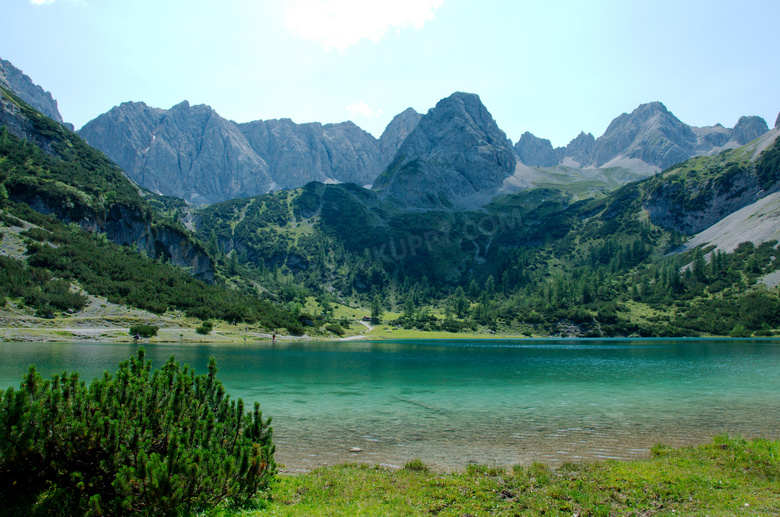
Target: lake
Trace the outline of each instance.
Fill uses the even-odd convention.
[[[188,363],[199,373],[206,373],[209,357],[216,357],[221,380],[233,398],[242,397],[249,407],[257,399],[265,416],[272,416],[278,461],[290,472],[306,471],[324,465],[353,462],[398,466],[415,457],[440,470],[460,470],[470,462],[502,466],[539,461],[550,464],[611,458],[628,459],[647,457],[652,446],[660,442],[674,446],[705,443],[718,432],[780,439],[780,340],[683,340],[549,340],[469,340],[260,343],[243,345],[146,345],[147,355],[158,367],[173,353],[181,364]],[[65,370],[78,372],[87,380],[116,369],[119,362],[135,354],[136,346],[124,344],[0,343],[0,387],[18,386],[29,364],[35,364],[44,377]]]

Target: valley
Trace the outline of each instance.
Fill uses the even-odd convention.
[[[0,484],[4,515],[321,515],[365,513],[380,515],[618,515],[776,513],[778,465],[777,419],[780,312],[780,115],[772,128],[758,115],[701,127],[685,124],[660,101],[644,102],[612,119],[600,137],[584,129],[564,147],[526,131],[518,138],[503,131],[489,109],[495,93],[439,92],[426,112],[402,108],[381,133],[370,134],[352,121],[298,123],[289,118],[235,122],[208,105],[175,97],[169,109],[126,98],[77,129],[62,118],[54,97],[7,60],[0,60],[0,342],[3,384],[0,394]],[[326,86],[306,80],[313,67],[337,71],[338,50],[320,62],[290,61],[284,75],[260,65],[269,85],[291,74],[312,93]],[[162,35],[181,25],[199,37],[197,72],[221,76],[223,96],[235,78],[200,55],[213,42],[187,21],[142,33]],[[377,113],[365,103],[335,99],[364,121]],[[153,81],[182,73],[181,62],[171,62]],[[33,2],[37,15],[67,2]],[[719,72],[738,73],[718,49]],[[256,83],[257,96],[244,103],[273,103]],[[536,103],[515,84],[514,102]],[[142,60],[143,67],[166,53],[162,45]],[[679,38],[640,38],[656,47]],[[61,40],[75,58],[72,32]],[[572,116],[560,105],[545,116]],[[84,14],[109,7],[76,5]],[[286,55],[274,40],[273,54]]]
[[[89,139],[122,133],[140,144],[101,142],[109,155],[126,157],[124,172],[63,125],[45,118],[5,88],[2,104],[3,253],[22,276],[49,278],[39,295],[20,286],[3,288],[6,312],[25,315],[21,326],[51,328],[54,319],[62,330],[81,319],[94,328],[116,328],[122,331],[71,335],[121,340],[132,323],[154,325],[166,341],[180,328],[179,341],[204,339],[191,331],[205,324],[229,326],[209,336],[225,340],[264,339],[273,334],[325,340],[359,336],[363,316],[382,324],[370,337],[441,332],[458,335],[607,337],[614,336],[773,336],[780,324],[776,273],[778,268],[775,194],[780,187],[778,129],[768,130],[764,121],[744,116],[734,128],[692,128],[680,122],[660,103],[650,103],[615,119],[602,138],[582,134],[567,147],[556,150],[528,132],[513,146],[476,95],[458,92],[442,100],[424,116],[408,109],[393,120],[380,140],[373,141],[352,126],[300,126],[286,120],[233,127],[206,108],[182,104],[167,112],[138,104],[122,105],[79,131]],[[237,154],[235,164],[200,166],[182,154],[196,148],[201,159],[214,138],[264,150],[256,163],[274,164],[261,194],[217,186],[263,176]],[[209,183],[230,199],[200,206],[178,196],[184,191],[148,180],[131,162],[196,188]],[[111,312],[86,314],[88,297],[97,297],[132,314],[112,322]],[[164,159],[146,155],[162,142],[178,163],[190,163],[187,174],[166,172]],[[283,166],[314,172],[323,169],[327,155],[329,172],[280,180]],[[368,175],[361,176],[338,176],[348,162]],[[254,331],[244,336],[229,329],[241,325]],[[185,136],[197,126],[201,134],[199,142]],[[182,138],[175,146],[171,139],[173,126]]]

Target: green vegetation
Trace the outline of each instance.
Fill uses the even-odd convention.
[[[402,313],[391,324],[411,330],[457,332],[486,332],[518,335],[627,336],[774,335],[780,328],[780,302],[777,291],[762,289],[757,280],[779,268],[776,241],[756,246],[746,244],[729,254],[711,254],[709,249],[666,256],[685,240],[682,231],[717,199],[728,199],[735,184],[748,182],[767,189],[774,183],[780,145],[774,144],[754,163],[744,149],[726,151],[717,156],[695,158],[646,180],[628,185],[608,194],[577,200],[572,194],[558,188],[538,188],[499,198],[479,212],[405,212],[381,203],[374,193],[352,185],[310,184],[299,190],[214,205],[205,209],[196,230],[235,286],[262,284],[273,298],[294,311],[309,296],[315,296],[323,308],[337,301],[369,310],[374,318],[379,314]],[[668,202],[663,227],[653,222],[647,213]],[[336,323],[334,316],[323,309],[322,324]]]
[[[137,189],[124,175],[121,169],[100,152],[88,145],[74,133],[34,110],[6,89],[0,88],[0,95],[17,105],[34,127],[36,139],[32,142],[26,142],[9,133],[5,127],[0,128],[0,182],[9,198],[32,202],[37,197],[39,202],[46,202],[54,212],[67,221],[76,221],[84,217],[104,219],[114,207],[122,207],[142,219],[152,218],[152,212],[142,199]]]
[[[13,213],[16,220],[22,219],[40,228],[21,233],[27,238],[27,262],[3,258],[3,263],[8,265],[0,273],[0,291],[8,298],[21,298],[23,303],[46,313],[53,307],[59,310],[82,308],[86,299],[82,294],[68,292],[70,284],[76,283],[87,293],[105,297],[113,303],[140,308],[162,315],[170,309],[179,309],[191,317],[260,324],[269,329],[286,328],[293,334],[303,334],[303,325],[295,316],[276,307],[270,302],[233,290],[229,290],[197,280],[179,268],[149,259],[131,248],[112,244],[104,238],[86,233],[71,225],[64,225],[52,217],[39,214],[25,205],[6,202],[6,213]]]
[[[208,335],[213,329],[213,325],[211,321],[206,320],[202,322],[200,326],[196,328],[196,332],[199,334],[204,335]]]
[[[567,464],[555,469],[539,463],[507,469],[472,464],[462,472],[444,474],[430,471],[418,460],[399,470],[353,465],[323,468],[305,475],[278,477],[272,489],[272,499],[264,510],[240,515],[297,516],[345,516],[368,515],[397,516],[527,516],[550,515],[571,516],[708,515],[712,516],[757,515],[776,515],[780,509],[780,443],[763,440],[746,440],[721,436],[708,445],[676,450],[657,445],[649,459],[629,462],[610,461],[597,463]],[[214,514],[227,517],[235,514],[228,511]]]
[[[156,336],[159,329],[159,326],[149,325],[142,325],[134,325],[129,328],[129,334],[134,336],[138,336],[142,338],[148,338]]]
[[[764,289],[758,280],[780,268],[776,243],[746,244],[728,255],[704,249],[670,255],[703,220],[717,220],[759,190],[774,189],[779,179],[780,144],[772,144],[755,160],[750,146],[689,160],[652,177],[606,193],[593,185],[565,183],[572,171],[551,172],[549,186],[503,196],[476,212],[408,211],[383,201],[376,193],[353,185],[308,184],[300,189],[214,204],[197,211],[179,199],[139,192],[110,161],[61,126],[39,115],[5,90],[3,96],[20,106],[38,132],[35,143],[24,142],[0,128],[0,198],[7,227],[15,217],[39,226],[21,233],[29,254],[25,262],[7,263],[8,274],[0,275],[0,302],[11,299],[46,317],[82,308],[87,293],[106,297],[109,301],[163,314],[175,308],[197,319],[257,324],[272,332],[283,329],[295,335],[341,336],[357,318],[334,312],[334,306],[351,307],[408,331],[488,333],[535,336],[773,336],[780,330],[778,289]],[[153,237],[168,232],[181,236],[207,263],[209,286],[195,281],[179,269],[160,265],[182,252]],[[106,237],[88,237],[75,227],[108,228],[111,221],[115,240],[129,245],[123,248],[111,245]],[[153,228],[146,243],[127,236],[126,222]],[[72,225],[63,227],[24,206],[51,213]],[[184,229],[183,221],[196,225],[195,237]],[[604,171],[608,184],[621,170]]]
[[[207,375],[196,376],[186,365],[181,369],[172,356],[162,368],[154,371],[141,348],[136,357],[121,363],[117,373],[94,380],[87,386],[76,373],[56,375],[44,382],[33,365],[18,390],[0,391],[0,493],[3,501],[2,516],[131,515],[180,515],[228,504],[245,504],[268,487],[275,472],[270,419],[263,420],[258,403],[251,414],[246,414],[242,400],[232,401],[216,377],[216,363],[212,357]]]

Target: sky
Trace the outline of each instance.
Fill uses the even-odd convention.
[[[660,101],[683,122],[695,126],[722,125],[733,128],[741,115],[761,115],[771,128],[780,110],[780,62],[777,23],[780,19],[779,0],[654,0],[546,0],[3,0],[0,54],[54,95],[64,120],[78,127],[125,101],[141,101],[164,110],[185,100],[210,106],[222,116],[237,122],[288,117],[298,123],[352,121],[378,138],[395,115],[410,107],[424,114],[440,100],[457,91],[477,93],[498,124],[515,143],[526,130],[563,147],[582,131],[600,136],[614,118],[647,102]]]

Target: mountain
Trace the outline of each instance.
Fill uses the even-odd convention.
[[[485,204],[498,193],[505,180],[513,174],[516,161],[511,143],[500,129],[477,95],[458,92],[442,100],[423,117],[402,144],[391,164],[377,179],[373,187],[381,196],[395,200],[407,207],[422,209],[447,208],[471,208]]]
[[[388,125],[379,140],[380,150],[386,158],[392,159],[400,148],[404,141],[417,125],[423,116],[412,108],[408,108],[394,117]]]
[[[286,189],[295,188],[312,181],[335,183],[355,183],[361,185],[371,184],[376,175],[376,171],[385,161],[377,140],[352,122],[325,125],[318,123],[297,124],[288,119],[279,119],[238,124],[238,128],[245,137],[256,154],[267,162],[276,187]]]
[[[582,132],[566,146],[553,149],[551,143],[526,131],[512,148],[517,166],[502,185],[483,168],[489,161],[478,160],[472,165],[464,153],[458,166],[454,151],[457,146],[481,145],[479,138],[447,141],[445,136],[462,117],[456,110],[434,119],[430,114],[443,111],[438,105],[424,117],[411,108],[395,116],[378,140],[351,122],[334,124],[306,123],[301,125],[288,119],[260,120],[240,124],[224,119],[207,106],[190,106],[186,101],[167,110],[149,107],[142,103],[123,103],[86,124],[78,133],[117,162],[139,185],[161,194],[181,197],[198,205],[302,186],[311,180],[326,183],[353,183],[364,186],[376,185],[377,190],[413,208],[482,206],[494,195],[549,183],[561,185],[576,183],[572,190],[585,188],[590,193],[609,190],[634,179],[645,177],[694,156],[709,155],[745,144],[768,131],[767,123],[760,117],[741,117],[732,129],[721,125],[697,128],[684,124],[660,102],[647,103],[615,118],[601,137]],[[471,167],[479,161],[472,178],[452,171],[458,168]],[[412,179],[412,171],[426,163],[419,182]],[[424,118],[427,135],[421,131],[405,146]],[[442,138],[435,152],[427,137]],[[484,136],[501,131],[497,126],[488,131],[477,129]],[[431,152],[447,154],[446,163],[433,156]],[[409,185],[414,192],[405,195],[403,185]],[[483,122],[476,116],[474,128]]]
[[[127,179],[119,168],[100,152],[90,147],[74,133],[35,110],[7,89],[0,88],[0,163],[4,164],[0,179],[0,190],[9,200],[25,204],[41,213],[54,216],[66,223],[75,223],[82,229],[95,234],[104,234],[108,240],[118,244],[135,246],[150,257],[164,260],[188,269],[195,276],[211,281],[214,276],[213,265],[201,246],[179,225],[161,220],[142,197],[136,185]]]
[[[0,86],[3,86],[15,93],[19,98],[37,110],[55,121],[68,127],[68,129],[73,130],[73,125],[64,123],[58,108],[57,101],[53,99],[51,93],[34,83],[31,78],[26,75],[7,60],[0,59]]]
[[[762,130],[760,120],[745,118],[732,130],[717,125],[704,131],[679,124],[660,106],[648,105],[641,113],[623,116],[600,141],[584,132],[579,139],[578,156],[586,164],[608,149],[635,145],[636,155],[620,158],[625,163],[666,156],[687,140],[725,147],[713,154],[688,159],[642,180],[593,196],[585,185],[597,177],[618,182],[628,174],[626,167],[579,168],[573,159],[553,167],[532,167],[514,162],[514,148],[476,95],[456,92],[420,117],[409,111],[386,130],[387,142],[401,142],[394,159],[370,191],[353,183],[310,182],[300,188],[226,201],[195,209],[176,199],[159,197],[137,188],[120,169],[70,131],[34,110],[5,88],[0,103],[0,217],[3,244],[21,242],[29,253],[2,260],[0,300],[26,304],[28,292],[44,298],[36,312],[67,309],[72,281],[88,292],[106,292],[109,299],[163,313],[173,306],[195,317],[259,321],[269,329],[285,326],[297,334],[316,320],[335,323],[329,304],[338,300],[359,306],[380,304],[383,310],[404,311],[392,324],[417,329],[563,336],[773,336],[780,328],[780,300],[775,286],[780,275],[776,237],[777,195],[780,191],[780,130],[769,131],[737,149],[727,147]],[[254,126],[258,136],[246,136],[237,123],[229,129],[211,109],[184,104],[165,111],[138,105],[131,126],[155,128],[121,136],[151,148],[157,140],[182,140],[181,159],[199,160],[216,146],[196,138],[194,127],[223,139],[225,150],[241,145],[255,154],[272,137],[293,148],[330,138],[329,127],[280,121]],[[187,251],[196,253],[226,290],[187,281],[180,270],[157,263],[166,261],[197,269]],[[564,188],[551,182],[510,193],[505,185],[521,173],[573,178]],[[657,131],[658,153],[642,154],[639,144]],[[277,149],[265,163],[296,162]],[[201,241],[195,240],[180,224],[186,214]],[[26,282],[24,295],[7,273],[12,269]],[[307,313],[311,294],[319,299],[318,316]],[[260,297],[285,303],[290,312],[277,310]],[[540,143],[528,134],[523,151]],[[447,314],[446,319],[433,315],[432,306]],[[32,211],[55,215],[61,223]],[[694,250],[679,246],[700,243]]]
[[[299,125],[288,119],[257,121],[239,124],[223,118],[207,105],[191,106],[185,101],[167,110],[150,107],[143,103],[131,102],[123,103],[86,124],[78,133],[89,143],[103,151],[125,170],[139,185],[161,194],[181,197],[195,204],[210,203],[265,193],[273,190],[295,188],[312,181],[369,185],[391,160],[400,143],[416,124],[416,112],[408,110],[394,119],[381,139],[377,139],[351,122],[332,124],[308,123]]]
[[[643,205],[653,223],[687,235],[693,235],[703,231],[735,212],[762,199],[780,189],[780,154],[774,149],[780,130],[774,129],[749,144],[733,150],[724,151],[714,156],[706,156],[693,158],[669,168],[645,182],[646,198]]]
[[[559,164],[559,158],[554,149],[551,143],[548,139],[542,139],[535,136],[529,132],[525,132],[514,146],[519,162],[526,165],[541,167],[552,167]]]
[[[624,113],[613,120],[603,135],[596,139],[589,135],[581,134],[565,147],[556,149],[561,164],[571,159],[582,167],[610,168],[618,166],[641,172],[656,172],[694,156],[714,154],[724,149],[740,147],[769,131],[766,122],[760,116],[741,117],[733,129],[728,129],[719,124],[715,126],[698,128],[683,123],[658,101],[641,105],[629,114]]]
[[[256,271],[260,282],[278,282],[284,300],[294,299],[289,278],[318,293],[360,304],[379,298],[386,308],[405,313],[393,325],[429,330],[511,329],[528,335],[621,336],[772,335],[780,325],[780,303],[777,294],[754,286],[775,284],[780,275],[776,241],[780,186],[780,131],[774,130],[744,146],[709,156],[695,157],[655,175],[596,196],[577,198],[558,188],[531,188],[497,197],[475,210],[442,209],[442,204],[428,209],[407,205],[380,189],[368,190],[353,184],[310,183],[299,189],[209,205],[198,210],[194,219],[197,234],[214,249],[236,263],[235,270]],[[398,152],[411,148],[420,157],[438,156],[446,164],[446,153],[422,152],[412,144],[429,137],[426,115]],[[439,107],[455,121],[470,112],[468,96],[457,95]],[[452,315],[443,320],[429,315],[429,306],[448,309]],[[708,265],[702,256],[714,245],[724,254],[713,254]],[[680,247],[690,235],[699,248]]]
[[[277,186],[270,176],[270,170],[266,162],[256,154],[236,124],[223,118],[207,105],[191,106],[185,101],[167,110],[152,108],[142,103],[124,103],[85,125],[79,133],[89,144],[104,151],[140,185],[155,192],[183,198],[197,204],[253,195],[271,190]]]

